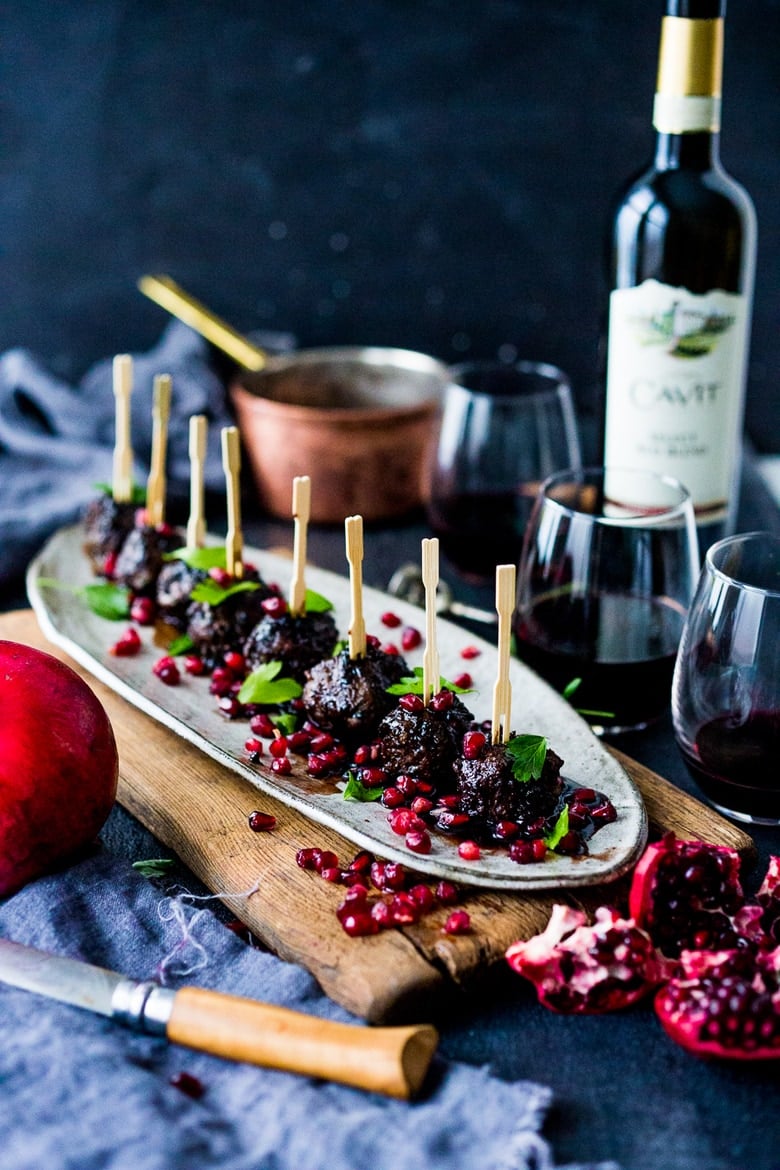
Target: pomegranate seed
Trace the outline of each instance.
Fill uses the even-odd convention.
[[[277,759],[286,756],[288,748],[288,742],[285,736],[279,735],[269,743],[269,751],[272,756]]]
[[[470,823],[470,817],[464,813],[454,812],[447,810],[440,812],[434,810],[432,814],[436,820],[436,824],[440,831],[445,832],[452,832],[463,828]]]
[[[382,880],[383,884],[381,888],[396,891],[403,889],[407,885],[408,875],[407,871],[402,863],[396,862],[387,862],[384,866],[383,876]]]
[[[205,1092],[205,1087],[201,1080],[195,1076],[185,1071],[181,1071],[172,1075],[169,1080],[170,1084],[193,1099],[198,1099],[202,1097]]]
[[[366,643],[367,647],[376,649],[379,647],[380,641],[376,635],[368,634],[366,637]]]
[[[519,825],[513,821],[505,820],[497,823],[492,833],[496,839],[502,841],[509,841],[514,839],[519,833]]]
[[[401,624],[402,620],[398,615],[391,611],[387,611],[381,615],[381,622],[388,628],[398,628]]]
[[[460,806],[460,797],[456,794],[445,794],[440,799],[440,804],[446,808],[452,810],[457,810]]]
[[[480,731],[468,731],[463,738],[463,754],[466,759],[477,759],[487,744],[487,737]]]
[[[118,554],[115,550],[107,554],[104,560],[103,567],[103,574],[108,580],[112,579],[115,573],[118,558]]]
[[[215,566],[208,570],[209,576],[222,588],[228,588],[232,583],[232,577],[226,570],[218,566]]]
[[[274,738],[276,730],[270,716],[265,713],[260,713],[253,716],[250,721],[250,728],[255,734],[260,735],[265,739]]]
[[[416,902],[423,912],[431,910],[436,903],[436,897],[432,889],[423,883],[418,883],[410,888],[408,892],[409,896]]]
[[[393,925],[393,921],[392,912],[389,904],[382,901],[377,901],[371,908],[371,916],[376,923],[378,928],[385,928]]]
[[[276,825],[276,817],[270,814],[255,810],[248,815],[248,823],[251,830],[255,832],[271,831]]]
[[[453,681],[454,685],[465,690],[471,689],[473,685],[473,679],[471,674],[467,672],[462,672],[455,676],[452,681]]]
[[[401,646],[404,651],[410,651],[418,647],[422,642],[422,633],[415,627],[411,626],[407,626],[403,628],[401,635]]]
[[[568,855],[576,855],[583,852],[583,842],[581,837],[575,831],[568,831],[555,847],[555,851]]]
[[[412,851],[419,854],[428,854],[431,850],[432,845],[429,833],[425,829],[421,830],[410,830],[405,837],[405,845]]]
[[[458,853],[461,858],[468,861],[475,861],[480,859],[481,855],[481,851],[479,845],[474,840],[465,840],[460,843],[458,847]]]
[[[219,697],[229,694],[234,681],[234,677],[231,671],[221,667],[216,667],[212,673],[209,688],[210,693]]]
[[[386,863],[379,861],[375,861],[371,864],[370,871],[370,880],[377,889],[384,889],[384,875]]]
[[[526,864],[544,860],[546,853],[546,846],[540,837],[532,841],[517,839],[511,842],[509,849],[509,855],[512,860],[520,864]]]
[[[355,751],[353,755],[353,762],[359,766],[367,764],[371,759],[371,750],[370,745],[365,744],[359,746]]]
[[[365,905],[367,902],[369,892],[367,887],[361,883],[356,883],[346,890],[343,901],[337,911],[350,907],[354,908]]]
[[[271,770],[275,773],[281,775],[289,775],[292,771],[292,764],[288,757],[282,757],[278,758],[274,758],[271,763]]]
[[[246,752],[251,756],[258,756],[264,753],[263,743],[258,739],[250,736],[245,742],[244,747]]]
[[[480,656],[481,650],[477,647],[473,645],[468,645],[460,651],[460,656],[464,659],[469,660]]]
[[[314,860],[314,868],[320,873],[327,868],[339,868],[338,858],[335,852],[328,850],[317,850]]]
[[[349,870],[353,872],[364,874],[368,872],[374,860],[373,855],[366,850],[360,850],[349,864]]]
[[[382,644],[380,648],[385,655],[392,656],[400,656],[400,650],[398,646],[390,641]]]
[[[405,798],[402,792],[393,785],[385,789],[380,799],[380,801],[384,807],[394,809],[404,804]]]
[[[139,634],[134,628],[130,627],[125,632],[110,648],[109,653],[118,657],[128,657],[138,655],[142,644]]]
[[[349,887],[363,884],[364,875],[347,869],[341,871],[341,883],[346,886]]]
[[[452,708],[455,697],[454,693],[445,689],[434,695],[430,701],[430,707],[437,712],[445,712]]]
[[[459,892],[457,886],[453,883],[446,880],[441,880],[437,885],[435,889],[436,898],[444,905],[450,905],[456,903],[459,898]]]
[[[405,710],[412,712],[419,712],[424,710],[424,703],[421,696],[412,693],[408,693],[399,697],[398,705]]]
[[[192,676],[197,677],[201,676],[205,674],[206,668],[202,659],[197,655],[193,654],[185,655],[184,662],[184,667],[186,672]]]
[[[272,596],[261,601],[261,607],[266,615],[274,619],[284,617],[288,611],[287,603],[282,596]]]
[[[228,651],[224,656],[223,660],[225,667],[235,674],[243,674],[246,669],[244,655],[237,651]]]
[[[429,795],[434,794],[434,787],[429,781],[417,780],[417,789],[420,794]]]
[[[390,904],[390,914],[393,923],[397,925],[408,925],[419,921],[421,914],[421,907],[407,892],[399,892],[394,895]]]
[[[155,603],[151,598],[145,597],[137,597],[133,599],[130,608],[130,615],[131,619],[141,625],[147,626],[153,624],[155,619],[156,609]]]
[[[415,797],[410,806],[411,810],[418,816],[422,816],[430,811],[433,806],[433,802],[426,797],[420,796]]]
[[[382,786],[386,783],[387,779],[386,773],[380,768],[375,766],[371,766],[361,769],[360,778],[362,783],[367,787],[377,787]]]
[[[463,910],[458,910],[452,912],[447,919],[442,929],[447,935],[460,935],[468,933],[471,928],[471,922],[469,914]]]
[[[326,881],[335,884],[341,883],[342,878],[342,870],[337,866],[328,866],[319,870],[320,877]]]
[[[164,656],[157,661],[153,667],[153,672],[161,681],[167,685],[177,685],[180,681],[180,673],[175,661],[171,656]]]
[[[590,815],[593,820],[605,823],[610,823],[616,820],[617,814],[613,805],[608,799],[604,799],[601,803],[590,809]]]
[[[316,855],[318,851],[310,847],[306,847],[299,849],[296,853],[296,863],[300,868],[307,869],[315,869],[315,865]]]
[[[379,925],[377,921],[370,912],[363,911],[347,914],[341,919],[341,924],[344,931],[351,937],[361,937],[376,934],[379,929]]]
[[[388,818],[392,831],[397,834],[402,836],[410,832],[417,832],[425,829],[425,824],[409,809],[404,807],[393,810]]]
[[[590,788],[577,788],[572,795],[572,800],[588,803],[595,801],[596,797],[596,793],[594,789]]]
[[[219,710],[222,715],[228,719],[235,719],[243,714],[243,706],[234,696],[223,696],[219,702]]]
[[[332,747],[334,743],[333,736],[326,732],[321,732],[310,737],[310,744],[312,752],[322,752]]]
[[[299,730],[292,733],[286,737],[289,750],[297,754],[306,754],[311,742],[309,733]]]

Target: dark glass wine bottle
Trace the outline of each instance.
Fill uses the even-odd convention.
[[[696,509],[701,550],[735,528],[756,244],[755,214],[750,196],[723,169],[718,159],[725,0],[667,0],[662,26],[653,121],[657,136],[654,164],[628,183],[620,196],[611,226],[609,316],[603,446],[605,465],[642,467],[675,476],[690,489]]]

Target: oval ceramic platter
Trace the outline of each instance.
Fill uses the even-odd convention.
[[[265,792],[386,859],[401,861],[418,872],[475,886],[518,891],[594,885],[614,880],[635,864],[647,841],[647,817],[642,799],[632,780],[568,703],[522,663],[511,660],[512,731],[546,736],[550,747],[564,759],[563,776],[579,786],[595,788],[608,796],[619,814],[590,840],[590,853],[578,859],[548,852],[545,861],[521,865],[511,860],[505,848],[483,848],[478,862],[459,858],[456,840],[432,829],[432,850],[427,856],[410,852],[390,827],[382,804],[343,799],[343,781],[324,782],[307,775],[304,757],[292,756],[293,772],[285,777],[272,772],[267,764],[250,762],[243,744],[250,733],[245,720],[228,721],[220,714],[207,677],[195,678],[182,671],[180,686],[166,686],[152,672],[153,663],[165,652],[153,628],[140,628],[143,645],[137,657],[115,657],[108,651],[128,624],[99,617],[89,609],[78,589],[95,581],[83,549],[83,529],[78,525],[57,531],[27,570],[28,596],[45,635],[115,692]],[[439,618],[437,636],[442,677],[451,680],[467,668],[475,689],[462,697],[478,720],[490,718],[497,665],[496,647]],[[381,615],[391,609],[406,624],[425,629],[423,610],[376,590],[364,588],[363,604],[366,632],[390,640],[393,634],[381,624]],[[351,595],[349,577],[309,567],[305,585],[331,600],[339,632],[345,636],[350,622]],[[265,579],[279,583],[286,593],[292,570],[290,559],[247,547],[244,559],[256,565]],[[422,664],[423,647],[405,655],[410,668]],[[460,652],[468,645],[478,648],[479,655],[465,662]],[[57,580],[58,587],[42,584],[44,578]]]

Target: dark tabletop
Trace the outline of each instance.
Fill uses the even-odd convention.
[[[530,985],[499,965],[485,986],[473,989],[440,1021],[442,1056],[477,1064],[489,1063],[497,1075],[510,1079],[529,1079],[551,1086],[555,1103],[545,1128],[557,1161],[613,1159],[629,1170],[780,1170],[780,1075],[777,1064],[706,1064],[687,1054],[664,1035],[649,1003],[609,1017],[560,1017],[538,1005]],[[394,570],[404,562],[419,560],[421,538],[430,534],[422,516],[414,516],[396,524],[365,526],[365,584],[385,589]],[[696,792],[677,752],[669,716],[654,728],[615,740],[620,749],[688,792]],[[109,851],[132,858],[170,855],[135,819],[117,805],[101,835]],[[748,461],[744,469],[739,528],[780,530],[780,513]],[[243,508],[246,543],[262,547],[292,547],[291,525],[260,518],[249,495]],[[311,563],[344,573],[343,529],[314,526],[309,532],[308,551]],[[760,881],[770,854],[780,854],[780,828],[752,827],[760,860],[742,880],[749,891]],[[490,609],[493,590],[464,586],[443,560],[441,577],[451,584],[458,599]],[[2,598],[2,609],[24,603],[21,585]],[[192,875],[185,875],[191,889],[199,887]],[[487,638],[486,627],[470,627]]]

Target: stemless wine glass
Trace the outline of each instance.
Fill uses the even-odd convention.
[[[518,656],[562,693],[579,680],[571,702],[589,721],[597,734],[614,734],[641,729],[661,717],[669,709],[673,668],[686,613],[694,592],[700,565],[693,505],[687,489],[676,480],[642,470],[590,467],[554,474],[541,486],[528,527],[519,569],[515,629]]]
[[[703,795],[721,812],[745,823],[780,824],[780,537],[767,532],[753,532],[730,537],[711,546],[706,554],[698,585],[684,628],[673,679],[672,710],[675,735],[685,763]]]
[[[445,393],[438,443],[431,470],[427,506],[428,522],[439,540],[442,553],[465,580],[477,584],[494,581],[497,563],[518,563],[525,528],[539,484],[553,471],[581,464],[580,444],[571,385],[567,375],[553,365],[525,361],[509,364],[483,360],[454,367]]]

